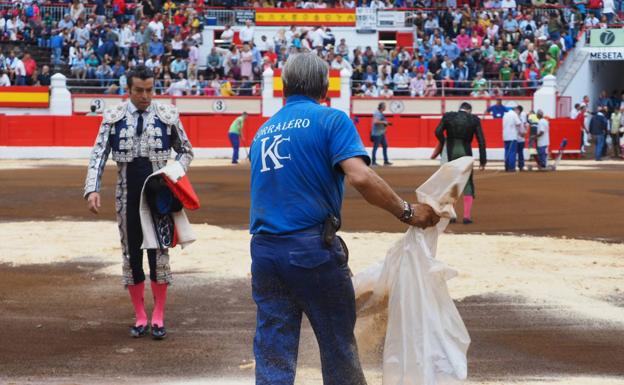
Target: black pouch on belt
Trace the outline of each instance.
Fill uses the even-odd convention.
[[[341,224],[340,219],[332,214],[329,214],[325,220],[323,226],[322,238],[325,246],[329,248],[332,246],[334,238],[336,237],[336,234],[339,229]]]

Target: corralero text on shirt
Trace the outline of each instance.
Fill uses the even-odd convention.
[[[290,142],[290,137],[285,137],[285,132],[297,128],[309,128],[311,123],[307,117],[302,119],[294,119],[269,125],[261,128],[255,136],[254,141],[260,139],[261,144],[260,155],[262,164],[261,173],[273,170],[277,170],[284,167],[283,161],[291,159],[290,154],[280,152],[280,145],[284,142]],[[268,142],[272,137],[272,142]],[[273,165],[268,162],[270,160]]]

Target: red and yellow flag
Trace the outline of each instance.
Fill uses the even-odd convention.
[[[332,98],[340,97],[340,70],[329,70],[329,84],[328,88],[327,97]],[[281,69],[274,69],[273,85],[274,95],[276,97],[283,97],[283,84],[281,76]]]
[[[12,86],[10,87],[0,87],[0,107],[11,107],[34,108],[47,108],[49,105],[49,87],[19,86]]]
[[[293,25],[316,26],[356,26],[356,15],[354,9],[289,9],[267,8],[257,8],[255,11],[255,24],[259,26],[288,26]]]

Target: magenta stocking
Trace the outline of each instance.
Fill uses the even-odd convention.
[[[464,195],[463,199],[464,201],[464,218],[467,219],[472,219],[471,217],[471,213],[473,202],[473,196],[469,195]]]
[[[128,289],[135,312],[136,321],[134,326],[143,326],[147,325],[147,317],[144,306],[144,282],[133,285],[127,285]]]
[[[164,310],[166,301],[167,291],[167,283],[160,284],[151,280],[151,286],[154,298],[154,307],[152,315],[152,325],[156,325],[160,327],[164,327]]]

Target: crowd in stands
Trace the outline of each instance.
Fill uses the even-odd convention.
[[[495,96],[531,93],[544,75],[554,74],[563,55],[574,46],[576,36],[583,25],[605,27],[615,16],[600,8],[575,0],[573,6],[556,8],[541,13],[519,0],[488,0],[482,4],[484,8],[474,9],[467,4],[431,11],[413,11],[406,17],[414,29],[414,45],[410,47],[384,46],[353,47],[344,38],[336,37],[330,28],[282,28],[273,36],[258,34],[250,20],[242,27],[226,26],[207,58],[199,58],[199,47],[202,43],[203,13],[206,5],[203,0],[181,2],[154,0],[96,0],[87,4],[79,0],[73,0],[64,17],[56,22],[38,6],[36,0],[23,0],[21,5],[2,12],[0,19],[0,40],[32,42],[52,49],[52,66],[67,66],[72,78],[94,82],[107,93],[120,94],[127,92],[126,71],[134,65],[145,64],[156,72],[156,93],[174,95],[259,95],[261,75],[267,67],[282,67],[290,53],[312,51],[323,57],[333,69],[345,69],[351,73],[354,94],[368,96],[431,96],[450,95]],[[26,52],[0,52],[0,85],[49,84],[49,67],[39,68]],[[282,2],[256,5],[311,7],[342,6],[397,7],[419,5],[432,5],[397,0],[393,2],[377,0],[363,2],[349,1],[326,2],[320,0],[312,2]],[[236,29],[241,44],[233,44]]]

